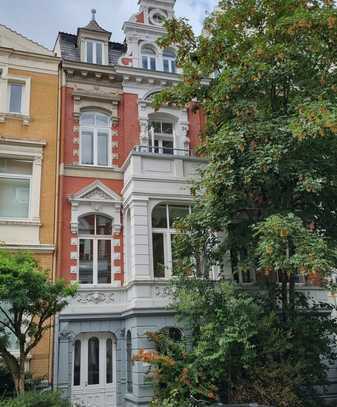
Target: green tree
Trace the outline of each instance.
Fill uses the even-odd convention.
[[[293,313],[291,318],[284,319],[272,296],[279,297],[279,292],[265,294],[257,293],[251,294],[231,284],[224,282],[215,283],[204,279],[181,278],[174,280],[176,316],[192,335],[179,342],[174,341],[162,332],[148,334],[157,351],[140,350],[135,359],[151,364],[150,375],[154,383],[155,396],[152,405],[170,407],[176,406],[191,407],[190,393],[196,398],[211,401],[218,399],[223,402],[257,402],[263,405],[272,405],[280,407],[318,407],[322,404],[316,391],[316,384],[323,385],[327,383],[328,365],[337,359],[334,341],[337,330],[337,321],[331,317],[332,307],[325,304],[310,302],[302,295],[296,294],[295,301],[300,312]]]
[[[177,62],[183,72],[183,81],[176,86],[165,90],[154,100],[156,108],[165,103],[175,103],[179,106],[185,106],[194,100],[193,109],[203,109],[206,119],[202,145],[199,152],[208,158],[208,164],[202,172],[201,181],[193,188],[196,199],[193,213],[181,226],[185,234],[178,246],[180,257],[185,260],[194,257],[192,267],[200,275],[204,270],[202,259],[206,254],[209,262],[223,264],[223,254],[229,251],[235,252],[244,247],[251,262],[276,272],[280,258],[275,263],[275,252],[267,261],[266,235],[259,226],[275,215],[282,219],[284,228],[291,230],[296,222],[302,225],[296,232],[296,245],[291,244],[292,236],[288,238],[289,247],[280,256],[299,256],[303,261],[292,257],[292,266],[279,272],[284,275],[285,287],[293,292],[295,274],[326,273],[335,260],[337,237],[337,213],[335,206],[337,190],[337,51],[334,45],[337,40],[337,10],[333,1],[307,0],[221,0],[217,9],[205,20],[203,33],[196,38],[185,19],[171,19],[166,24],[168,33],[159,43],[164,47],[174,44],[178,47]],[[227,233],[225,239],[219,239],[219,231]],[[277,243],[279,236],[268,234],[268,240],[275,238]],[[313,243],[317,257],[311,256]],[[293,298],[292,293],[282,298]],[[322,254],[318,247],[324,247]]]
[[[28,355],[37,345],[45,333],[51,326],[54,315],[62,310],[68,304],[68,298],[74,295],[76,291],[76,286],[70,286],[62,281],[51,282],[48,278],[48,273],[40,268],[36,260],[28,253],[20,252],[13,254],[0,250],[0,356],[10,372],[14,380],[17,393],[23,393],[25,380],[25,365]],[[19,356],[15,357],[10,351],[11,347],[10,342],[14,339],[17,343]]]

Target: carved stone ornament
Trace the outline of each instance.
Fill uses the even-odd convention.
[[[171,295],[171,288],[169,287],[164,287],[156,286],[158,287],[154,287],[154,295],[155,297],[159,297],[163,298],[168,297]]]
[[[87,194],[83,196],[82,195],[82,199],[95,200],[111,200],[111,197],[99,188],[95,188],[95,189],[91,191]]]
[[[74,334],[72,331],[67,331],[66,329],[65,331],[61,331],[59,334],[59,339],[62,341],[68,341],[73,339],[75,335]]]
[[[115,302],[115,294],[113,293],[106,293],[95,292],[91,293],[77,294],[75,298],[76,302],[83,304],[102,304],[102,303],[106,304],[110,304]]]

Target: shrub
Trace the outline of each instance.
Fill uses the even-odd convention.
[[[12,378],[10,374],[6,368],[0,365],[0,399],[4,398],[11,397],[15,394],[15,387]]]
[[[42,393],[32,392],[30,393],[26,393],[12,400],[8,400],[0,402],[0,407],[71,407],[70,402],[62,399],[59,393],[55,392],[44,392]]]

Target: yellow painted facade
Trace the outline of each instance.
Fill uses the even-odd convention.
[[[27,222],[0,219],[0,239],[9,250],[27,250],[33,253],[38,260],[42,268],[48,270],[50,274],[50,278],[54,278],[56,234],[57,191],[58,155],[58,97],[59,93],[58,70],[59,60],[50,51],[5,27],[0,25],[0,32],[8,42],[0,48],[0,73],[2,69],[0,80],[0,157],[9,153],[15,157],[15,153],[30,152],[35,155],[33,159],[37,170],[33,170],[34,188],[40,189],[40,198],[31,195],[30,205],[34,206],[34,219]],[[32,377],[52,380],[52,358],[53,344],[52,329],[44,337],[33,353],[30,362]],[[18,80],[25,84],[22,114],[13,114],[9,112],[8,102],[9,96],[9,84]],[[30,243],[29,235],[34,237]]]

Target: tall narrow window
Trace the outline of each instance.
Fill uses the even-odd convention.
[[[103,44],[102,42],[92,41],[86,41],[85,44],[85,49],[86,55],[85,62],[95,64],[103,64]]]
[[[156,120],[151,120],[149,126],[150,151],[159,154],[170,154],[170,155],[174,154],[174,126],[173,122],[168,121]]]
[[[152,239],[153,261],[153,270],[155,278],[163,278],[168,277],[171,275],[173,267],[173,243],[174,237],[177,232],[175,228],[175,222],[179,219],[184,217],[190,213],[190,207],[182,205],[165,205],[158,205],[153,209],[152,216]]]
[[[113,348],[112,339],[110,338],[109,337],[106,341],[106,382],[107,384],[111,384],[113,381]]]
[[[81,132],[80,149],[80,163],[86,165],[109,166],[111,161],[110,147],[111,145],[110,139],[111,133],[111,122],[108,116],[104,114],[95,112],[85,112],[81,114],[80,121]]]
[[[9,112],[12,113],[22,113],[23,111],[23,97],[24,85],[21,83],[14,83],[14,82],[9,84]]]
[[[154,50],[151,46],[147,45],[143,46],[141,51],[142,59],[142,65],[143,69],[150,70],[156,70],[156,54]]]
[[[176,73],[176,56],[175,52],[171,49],[165,49],[163,53],[163,70],[166,72],[172,73]]]
[[[11,158],[0,157],[0,218],[15,218],[22,219],[29,218],[32,174],[32,170],[33,166],[31,161],[13,159]]]
[[[127,333],[126,348],[127,346],[127,389],[128,393],[133,393],[133,373],[132,364],[133,366],[132,357],[132,340],[131,333],[129,330]]]
[[[74,346],[74,373],[73,382],[74,386],[78,386],[80,385],[81,377],[81,342],[80,340],[76,340]]]
[[[100,370],[99,361],[99,355],[100,351],[99,346],[99,339],[95,337],[93,337],[89,339],[88,344],[88,385],[95,385],[99,384],[99,374]]]
[[[112,261],[112,220],[106,216],[100,215],[89,215],[79,218],[79,282],[82,284],[111,284],[112,276],[112,269],[111,265]]]

